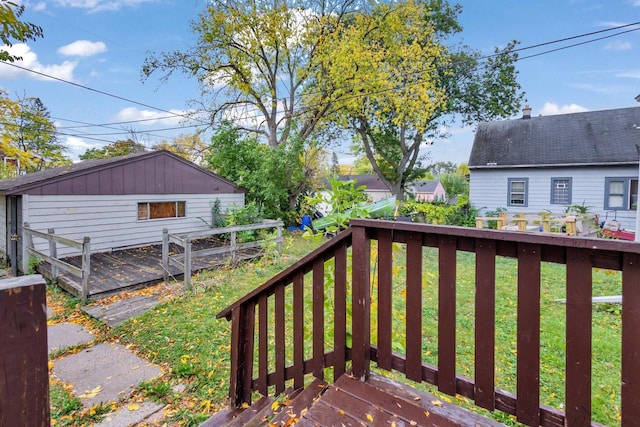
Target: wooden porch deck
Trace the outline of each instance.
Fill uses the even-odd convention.
[[[142,247],[96,253],[91,254],[90,261],[91,271],[89,283],[89,299],[98,299],[107,297],[117,293],[146,287],[164,281],[164,275],[162,260],[162,245],[151,245]],[[219,255],[197,256],[192,257],[192,273],[207,269],[218,267],[226,262],[227,256]],[[81,297],[82,283],[80,278],[68,272],[60,271],[57,284],[66,291],[77,297]],[[50,263],[43,262],[37,268],[38,272],[48,279],[53,280]],[[193,252],[213,247],[212,241],[193,241]],[[63,261],[79,268],[82,268],[82,256],[65,257]],[[169,277],[178,280],[182,279],[183,274],[177,267],[169,267]],[[256,256],[255,251],[239,259]],[[178,253],[174,246],[170,254]]]
[[[252,406],[243,410],[225,410],[214,415],[200,427],[224,426],[231,427],[247,425],[260,426],[359,426],[432,426],[449,427],[460,426],[479,427],[502,426],[502,424],[413,388],[377,374],[371,374],[365,383],[360,381],[348,372],[331,384],[316,379],[305,390],[298,394],[291,392],[285,406],[274,404],[272,399],[260,399]]]

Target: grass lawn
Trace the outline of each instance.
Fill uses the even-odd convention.
[[[254,262],[199,274],[193,278],[193,291],[178,296],[145,314],[111,330],[80,314],[77,301],[52,288],[49,293],[51,302],[60,308],[58,318],[62,320],[73,317],[89,326],[101,340],[117,341],[129,346],[142,356],[162,366],[168,374],[157,380],[143,385],[128,402],[144,398],[157,400],[169,405],[167,413],[173,424],[195,426],[226,405],[229,381],[230,321],[215,319],[215,314],[319,245],[296,234],[286,236],[281,257],[269,256]],[[544,404],[561,408],[564,397],[564,304],[554,301],[564,297],[564,266],[544,263],[542,273],[541,366],[541,398]],[[620,353],[620,331],[621,321],[618,306],[602,305],[593,308],[593,405],[595,421],[610,425],[619,425]],[[516,299],[515,294],[517,276],[516,261],[498,258],[497,275],[496,386],[511,391],[515,390]],[[475,260],[474,254],[460,253],[458,257],[458,332],[458,374],[473,378],[473,315]],[[423,287],[424,307],[423,311],[424,361],[433,364],[437,362],[437,249],[424,249]],[[107,408],[95,408],[93,413],[80,411],[62,384],[54,384],[52,391],[52,411],[57,425],[79,425],[92,423]],[[404,346],[404,322],[405,314],[403,249],[397,244],[394,271],[394,350],[402,353]],[[620,274],[606,271],[594,271],[594,296],[620,294]],[[501,421],[515,425],[507,416],[496,415]],[[376,308],[375,286],[372,295],[372,309]],[[371,335],[375,341],[375,326]]]

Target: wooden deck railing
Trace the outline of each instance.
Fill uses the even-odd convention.
[[[91,254],[91,248],[90,239],[87,235],[82,241],[76,241],[56,235],[54,229],[48,229],[46,233],[39,231],[30,228],[29,223],[24,222],[23,230],[27,243],[27,254],[49,263],[51,266],[51,279],[55,281],[58,279],[60,269],[68,272],[78,277],[81,283],[81,299],[84,303],[88,300],[90,289],[90,278],[91,268],[90,264]],[[58,257],[57,246],[59,244],[76,249],[81,254],[82,260],[81,269],[64,261]],[[49,254],[45,253],[36,249],[33,241],[33,237],[46,240],[48,243]]]
[[[230,402],[233,407],[250,401],[252,391],[279,394],[292,379],[294,388],[303,387],[305,373],[323,379],[326,367],[332,367],[334,379],[344,373],[350,360],[352,372],[361,379],[368,378],[371,360],[381,369],[401,371],[409,380],[434,384],[442,393],[465,396],[480,407],[515,415],[519,422],[529,425],[558,426],[591,425],[592,387],[592,270],[598,268],[621,271],[622,291],[621,372],[610,373],[620,377],[621,425],[635,425],[640,418],[640,341],[636,338],[640,325],[640,245],[628,242],[601,240],[371,220],[352,220],[350,228],[218,314],[232,321]],[[566,355],[564,412],[541,404],[541,268],[543,262],[566,264]],[[517,384],[511,393],[496,388],[496,306],[497,258],[515,258],[517,271],[516,300],[517,332],[515,353]],[[475,253],[474,379],[466,378],[457,372],[456,306],[457,272],[457,255],[460,251]],[[426,298],[423,277],[424,247],[437,248],[437,272],[437,288],[437,365],[429,365],[424,359],[425,336],[436,334],[423,328],[423,305]],[[401,316],[394,311],[393,299],[398,290],[393,271],[396,243],[404,247],[406,280],[400,287],[406,301],[404,325],[406,344],[402,355],[394,351],[392,328]],[[372,290],[376,296],[376,307],[372,310]],[[378,337],[372,343],[372,327]]]

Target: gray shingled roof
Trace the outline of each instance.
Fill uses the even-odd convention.
[[[436,189],[440,181],[438,180],[422,180],[420,181],[416,181],[411,184],[413,192],[418,193],[433,193]]]
[[[383,183],[377,175],[368,175],[339,175],[338,178],[340,181],[344,181],[355,180],[357,187],[362,185],[366,186],[367,190],[372,190],[389,191],[388,187]]]
[[[469,162],[469,168],[528,166],[592,165],[615,164],[638,164],[640,152],[640,107],[588,112],[480,123],[476,132]]]

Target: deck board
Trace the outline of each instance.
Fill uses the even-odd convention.
[[[361,382],[350,374],[345,374],[329,387],[316,404],[307,411],[301,419],[301,425],[384,425],[409,425],[432,426],[500,426],[501,424],[447,402],[444,402],[433,396],[373,373],[366,383]]]
[[[159,283],[164,280],[162,261],[162,245],[151,245],[146,247],[132,248],[90,254],[91,269],[89,299],[97,299],[107,297],[119,292],[137,289]],[[198,271],[217,267],[225,263],[230,256],[217,254],[200,257],[192,257],[192,274]],[[58,279],[58,285],[74,296],[80,296],[82,288],[80,278],[70,273],[61,270]],[[48,263],[43,263],[38,266],[38,272],[48,279],[52,280],[51,267]],[[213,247],[217,243],[212,241],[194,242],[192,247],[194,251]],[[81,269],[81,256],[71,256],[62,260]],[[170,279],[180,280],[183,274],[177,267],[169,267]],[[252,250],[238,256],[237,259],[248,259],[259,255],[259,250]],[[174,246],[170,253],[174,255],[177,251]]]

